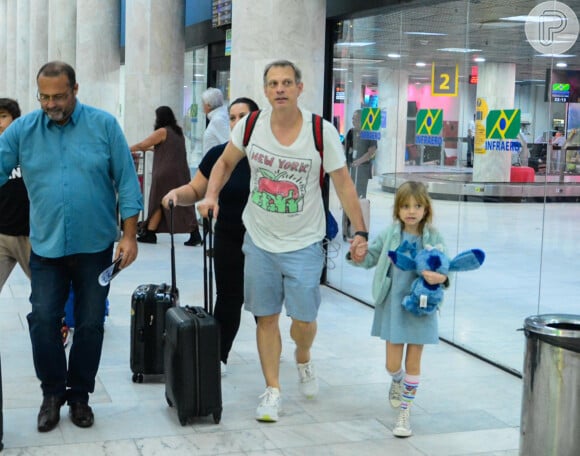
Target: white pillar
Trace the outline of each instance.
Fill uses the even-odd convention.
[[[292,60],[302,70],[304,89],[299,104],[306,109],[321,114],[323,105],[324,71],[324,54],[326,19],[326,0],[237,0],[232,3],[232,40],[231,75],[231,99],[244,95],[252,98],[262,107],[267,107],[267,101],[263,93],[262,79],[264,67],[273,60],[282,59]]]
[[[76,0],[49,0],[48,42],[48,61],[58,60],[63,61],[74,67],[76,66]],[[94,10],[95,15],[101,14],[98,10]],[[97,45],[97,41],[93,44]]]
[[[352,126],[352,118],[353,114],[356,110],[361,109],[361,100],[363,99],[362,88],[362,68],[358,65],[350,64],[347,66],[345,88],[345,127],[344,129],[345,135]]]
[[[83,57],[77,60],[76,74],[79,85],[78,99],[82,102],[99,108],[118,116],[119,110],[120,25],[120,10],[118,0],[83,0],[77,3],[77,22],[76,55]]]
[[[6,66],[7,51],[6,46],[0,46],[0,96],[4,97],[8,96],[7,91],[6,83],[7,77],[7,64]],[[7,43],[7,0],[0,0],[0,43]]]
[[[20,99],[19,95],[16,90],[17,83],[16,60],[16,56],[17,48],[16,44],[17,28],[17,0],[8,0],[6,10],[6,39],[5,43],[6,49],[6,96],[15,99]]]
[[[29,105],[31,110],[40,108],[36,96],[37,87],[36,80],[36,76],[42,65],[48,61],[48,12],[49,0],[30,0],[30,23],[28,28],[29,32],[29,74],[30,100]]]
[[[19,101],[20,108],[23,113],[29,112],[31,108],[31,100],[29,79],[27,76],[29,73],[29,33],[30,11],[30,5],[29,0],[18,0],[17,4],[16,19],[16,72],[18,76],[16,80],[16,95]]]
[[[125,86],[124,115],[123,123],[125,134],[130,145],[142,140],[152,132],[155,119],[155,110],[158,106],[165,105],[171,107],[180,124],[183,112],[183,84],[185,41],[184,9],[182,0],[166,0],[162,2],[155,0],[130,0],[126,6]],[[152,158],[149,152],[144,173],[144,201],[148,201]]]
[[[166,0],[162,2],[154,0],[130,0],[126,5],[125,87],[124,118],[125,133],[130,144],[140,141],[152,132],[155,116],[154,110],[161,105],[166,105],[172,108],[179,123],[183,113],[183,81],[185,44],[184,43],[184,9],[182,0]]]
[[[489,110],[508,109],[513,109],[515,97],[515,64],[486,63],[478,67],[477,98],[483,98],[487,103]],[[474,153],[474,161],[473,182],[510,182],[511,152],[487,150],[484,154]]]
[[[403,172],[405,163],[406,132],[407,126],[407,97],[408,73],[403,70],[392,70],[385,68],[381,68],[378,73],[379,108],[387,114],[386,129],[381,129],[381,138],[378,142],[378,147],[375,162],[375,173],[379,175],[387,173]]]

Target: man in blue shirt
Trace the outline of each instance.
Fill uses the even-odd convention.
[[[61,406],[68,401],[70,418],[78,427],[90,427],[94,421],[93,409],[88,405],[89,393],[93,393],[102,347],[104,328],[105,303],[109,288],[98,284],[98,274],[111,264],[112,259],[122,256],[121,269],[129,266],[137,257],[136,227],[138,214],[142,207],[142,198],[133,161],[125,138],[115,118],[110,114],[80,103],[76,98],[78,86],[73,68],[64,62],[49,62],[40,69],[37,76],[38,96],[41,109],[15,120],[0,138],[0,185],[6,182],[12,170],[19,164],[30,198],[31,284],[31,312],[28,317],[35,369],[43,392],[43,402],[38,415],[37,426],[40,433],[52,430],[59,423]],[[71,283],[77,298],[75,305],[75,335],[67,363],[60,332],[62,318]],[[113,255],[113,248],[117,233],[117,194],[120,213],[123,223],[123,234]]]

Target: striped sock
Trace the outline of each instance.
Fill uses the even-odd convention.
[[[404,410],[410,407],[415,397],[417,389],[419,385],[419,380],[420,376],[416,375],[411,375],[407,374],[404,379],[403,384],[403,389],[401,399],[401,410]]]

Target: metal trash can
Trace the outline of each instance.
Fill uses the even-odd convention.
[[[526,318],[524,328],[526,339],[526,347],[523,376],[523,390],[520,433],[520,456],[580,456],[580,315],[558,314],[546,314]]]

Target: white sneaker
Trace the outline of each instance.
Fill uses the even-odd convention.
[[[388,394],[390,403],[393,408],[399,408],[401,404],[402,381],[396,382],[397,381],[392,381]]]
[[[301,393],[306,397],[310,399],[314,398],[317,394],[319,389],[318,381],[317,379],[312,361],[305,363],[297,363],[297,367],[299,376],[299,388]]]
[[[393,429],[393,435],[397,437],[408,437],[412,435],[412,431],[410,425],[410,408],[400,410],[396,423]]]
[[[227,375],[227,366],[224,362],[220,362],[220,369],[221,377],[223,377]]]
[[[267,387],[264,393],[259,397],[262,399],[256,410],[256,420],[266,422],[274,422],[278,421],[278,416],[281,411],[281,397],[279,389],[274,387]]]

